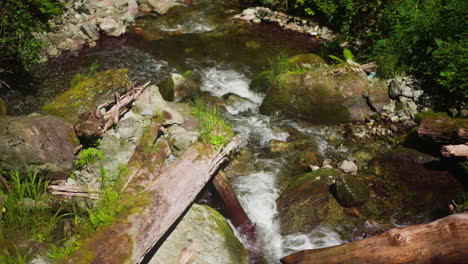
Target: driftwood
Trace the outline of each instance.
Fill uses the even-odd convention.
[[[427,118],[422,120],[418,129],[418,135],[421,137],[425,137],[440,143],[450,143],[455,144],[464,143],[468,142],[468,119],[454,118],[436,117],[438,118]]]
[[[132,89],[127,93],[123,95],[115,94],[115,101],[106,103],[99,106],[96,110],[85,113],[81,118],[82,121],[78,122],[74,127],[77,136],[81,138],[95,138],[102,137],[105,132],[113,125],[118,123],[120,116],[124,115],[132,104],[150,83],[148,82],[138,87],[134,84]]]
[[[168,168],[162,171],[160,175],[155,180],[145,183],[145,189],[139,193],[130,195],[131,207],[123,214],[118,217],[111,226],[97,230],[93,237],[84,241],[83,247],[65,262],[70,263],[83,263],[84,258],[86,263],[141,263],[145,256],[193,202],[198,194],[223,162],[231,151],[237,148],[240,143],[240,137],[236,136],[223,150],[218,151],[199,144],[192,145],[183,155]],[[151,162],[140,165],[144,167],[152,166]],[[136,175],[135,179],[145,179]]]
[[[260,240],[258,240],[255,225],[251,221],[242,207],[237,197],[228,180],[221,170],[213,179],[213,183],[216,190],[222,199],[224,204],[226,208],[227,213],[231,222],[242,234],[246,235],[249,240],[250,245],[249,250],[251,260],[252,259],[260,259],[262,255],[263,250],[263,246]]]
[[[376,236],[338,246],[320,249],[305,250],[280,259],[283,264],[308,264],[312,263],[317,264],[356,263],[382,264],[411,263],[416,264],[423,263],[464,264],[468,263],[468,213],[451,215],[430,223],[400,228],[392,229]]]
[[[441,152],[443,156],[448,157],[452,156],[459,157],[467,157],[468,159],[468,143],[464,144],[454,145],[446,145],[442,146],[442,150]]]
[[[99,193],[100,192],[87,190],[82,187],[78,186],[64,185],[49,185],[48,189],[51,191],[51,194],[56,195],[71,197],[82,197],[94,199],[99,199]]]

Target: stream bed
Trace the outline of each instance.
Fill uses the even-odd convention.
[[[330,140],[343,139],[342,127],[331,125],[313,125],[283,118],[270,117],[258,113],[265,94],[255,92],[248,88],[253,78],[269,68],[278,55],[284,53],[290,56],[307,53],[321,54],[320,41],[311,37],[283,30],[274,24],[247,24],[231,20],[227,11],[231,10],[235,13],[241,11],[235,3],[213,0],[194,0],[190,6],[181,6],[171,9],[167,15],[160,17],[146,17],[138,19],[136,25],[125,36],[118,38],[102,37],[97,46],[74,54],[67,54],[36,67],[30,76],[19,83],[20,91],[2,91],[10,114],[16,115],[32,113],[57,94],[66,90],[73,75],[87,72],[93,64],[101,70],[115,68],[129,68],[132,79],[142,83],[149,81],[158,85],[166,82],[170,74],[190,71],[199,77],[202,91],[206,92],[215,101],[223,101],[225,111],[224,115],[236,133],[241,134],[243,138],[242,148],[252,153],[248,173],[239,173],[230,179],[242,205],[253,222],[265,247],[264,257],[270,263],[279,263],[279,258],[300,250],[332,246],[349,241],[327,225],[320,225],[307,232],[282,235],[276,199],[280,196],[280,179],[287,169],[288,163],[281,155],[272,154],[269,148],[272,140],[287,141],[292,133],[316,142],[319,154],[325,156],[336,155],[344,157],[352,146],[344,144],[330,144]],[[421,215],[421,222],[426,221],[426,215]]]

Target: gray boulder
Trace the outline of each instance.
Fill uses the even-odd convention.
[[[391,99],[398,99],[398,98],[401,94],[401,86],[399,82],[395,80],[392,80],[389,85],[389,95]]]
[[[194,252],[191,264],[247,264],[249,259],[248,252],[235,235],[228,222],[220,213],[208,206],[193,204],[189,211],[178,224],[175,229],[161,246],[148,264],[161,264],[178,263],[181,251],[185,248],[193,248]]]
[[[148,0],[148,4],[152,7],[155,12],[161,15],[163,15],[168,12],[169,9],[175,6],[181,5],[181,4],[174,0]]]
[[[195,132],[188,132],[183,128],[179,126],[171,126],[168,130],[169,135],[168,138],[170,145],[172,153],[176,156],[180,156],[186,149],[198,139],[199,133]]]
[[[2,149],[2,154],[0,157],[0,167],[5,169],[25,172],[27,167],[33,170],[37,170],[42,173],[48,173],[50,177],[67,177],[73,168],[74,158],[74,149],[79,143],[72,126],[60,118],[52,116],[36,116],[34,117],[8,117],[0,118],[0,149]]]

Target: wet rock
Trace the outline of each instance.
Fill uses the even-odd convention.
[[[41,112],[46,114],[58,116],[63,118],[70,123],[73,124],[77,123],[82,115],[87,112],[96,110],[99,105],[109,102],[114,100],[116,91],[122,94],[128,91],[131,83],[128,78],[128,69],[123,69],[115,70],[111,70],[103,71],[91,77],[84,76],[79,74],[75,76],[71,83],[71,88],[67,91],[59,95],[50,103],[45,105],[41,108]]]
[[[333,180],[344,174],[338,170],[322,168],[315,171],[296,176],[281,194],[277,201],[279,215],[280,217],[281,233],[284,235],[302,232],[306,233],[321,225],[329,226],[333,228],[340,226],[353,225],[353,219],[344,212],[343,208],[335,199],[329,191],[329,185],[333,183]]]
[[[191,97],[195,96],[196,94],[200,92],[200,83],[196,80],[191,71],[189,71],[183,74],[172,73],[169,79],[165,84],[161,86],[161,93],[166,100],[175,101],[179,101]]]
[[[351,67],[347,65],[335,66],[322,67],[318,69],[300,74],[293,72],[289,72],[278,75],[275,79],[273,88],[269,90],[260,108],[261,114],[278,115],[282,115],[291,118],[295,118],[302,119],[314,122],[327,123],[340,123],[352,121],[364,121],[369,110],[366,100],[363,96],[365,89],[368,85],[367,77],[362,73],[353,71]]]
[[[352,175],[345,175],[347,176],[342,176],[337,179],[334,186],[336,192],[335,196],[337,200],[342,206],[347,207],[351,207],[360,206],[370,198],[370,196],[367,184],[365,182],[358,180]]]
[[[247,264],[249,259],[248,252],[235,235],[228,222],[220,213],[208,206],[193,204],[190,209],[177,226],[157,251],[153,258],[149,262],[149,264],[154,264],[177,263],[179,259],[181,251],[193,243],[196,247],[191,263],[196,264]]]
[[[352,161],[345,160],[340,162],[337,165],[338,168],[343,171],[347,173],[356,173],[358,170],[358,168],[356,164]]]
[[[252,80],[249,86],[250,89],[255,92],[260,93],[266,93],[269,89],[271,86],[271,85],[268,72],[263,72],[260,74]]]
[[[0,167],[9,170],[16,170],[25,173],[27,165],[32,170],[38,170],[39,172],[49,174],[50,177],[64,177],[69,175],[73,166],[74,156],[73,150],[79,143],[72,126],[60,118],[52,116],[37,116],[33,117],[8,117],[0,118],[0,149],[2,149],[2,155],[0,155]]]

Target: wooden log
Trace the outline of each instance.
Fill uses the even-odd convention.
[[[446,145],[442,146],[442,150],[441,152],[443,156],[448,157],[452,156],[459,157],[464,157],[468,158],[468,142],[467,144],[451,145]]]
[[[400,228],[391,229],[379,235],[350,243],[332,247],[320,249],[305,250],[280,259],[283,264],[320,264],[353,263],[386,264],[407,263],[420,264],[425,263],[464,264],[468,263],[468,213],[462,214],[454,214],[430,223]]]
[[[133,179],[139,179],[139,181],[133,180],[127,188],[140,191],[136,193],[132,192],[129,198],[132,205],[126,212],[118,217],[111,226],[96,231],[91,238],[84,241],[83,247],[66,261],[66,263],[111,263],[115,264],[126,263],[141,263],[145,256],[193,202],[198,194],[215,173],[231,151],[237,148],[240,143],[240,136],[236,136],[225,148],[219,151],[197,144],[193,145],[167,169],[162,171],[160,175],[154,180],[146,182],[144,188],[132,188],[131,183],[144,181],[145,177],[134,176]],[[141,167],[152,166],[151,162],[143,163]],[[146,173],[151,170],[142,170]]]
[[[246,235],[249,241],[250,247],[249,245],[250,260],[258,259],[257,260],[261,259],[263,250],[263,246],[261,242],[257,237],[256,229],[254,224],[253,224],[244,210],[237,197],[229,181],[221,170],[213,179],[213,183],[224,204],[229,218],[231,222],[242,234]]]
[[[85,189],[84,188],[79,186],[63,185],[49,185],[48,188],[51,192],[51,194],[56,195],[71,197],[82,197],[94,199],[100,199],[99,192],[97,191],[93,191]]]
[[[421,137],[426,137],[431,139],[437,142],[446,143],[455,143],[455,144],[468,142],[468,119],[457,118],[439,117],[434,118],[427,118],[422,120],[419,126],[418,131],[418,135]]]

